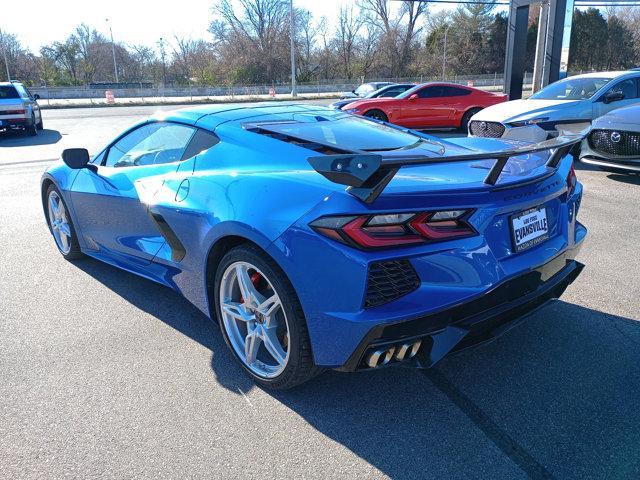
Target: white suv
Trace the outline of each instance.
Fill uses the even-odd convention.
[[[593,120],[614,109],[640,102],[640,71],[635,70],[593,73],[574,76],[552,83],[525,100],[515,100],[494,105],[480,111],[469,120],[469,136],[503,138],[535,142],[542,141],[561,132],[574,133],[586,132]]]
[[[22,83],[13,81],[9,82],[0,82],[0,131],[15,129],[20,129],[24,131],[29,135],[37,135],[39,130],[43,130],[43,123],[40,109],[37,103],[38,95],[32,95]]]

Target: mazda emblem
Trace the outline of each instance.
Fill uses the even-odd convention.
[[[487,123],[485,121],[481,121],[483,122],[480,122],[479,127],[483,130],[487,130]]]
[[[619,132],[615,131],[613,132],[612,132],[610,136],[610,140],[614,143],[619,143],[621,140],[621,135]]]

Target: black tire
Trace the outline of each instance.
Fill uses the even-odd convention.
[[[25,133],[29,136],[37,136],[38,134],[38,129],[34,114],[32,112],[31,123],[27,125]]]
[[[44,129],[43,122],[43,120],[41,116],[40,120],[37,125],[37,129],[41,131]]]
[[[308,381],[323,371],[314,364],[306,322],[302,309],[296,294],[290,282],[284,273],[276,263],[256,246],[248,243],[233,248],[224,255],[217,268],[212,296],[214,301],[216,315],[225,342],[244,370],[256,383],[267,388],[283,390],[291,388]],[[288,344],[289,358],[283,371],[275,377],[267,378],[256,375],[239,356],[232,345],[226,330],[222,315],[219,297],[223,275],[227,268],[235,262],[247,262],[255,266],[266,276],[280,298],[283,311],[286,316],[289,331]]]
[[[468,133],[468,125],[470,120],[472,116],[479,112],[482,108],[473,108],[464,113],[464,114],[462,118],[460,126],[460,130],[464,133]]]
[[[46,196],[43,200],[46,219],[48,227],[54,237],[54,241],[58,250],[65,259],[70,261],[78,259],[84,256],[80,249],[75,228],[73,224],[69,210],[58,188],[53,183],[47,188]],[[66,218],[71,234],[70,248],[69,248],[68,252],[63,251],[55,238],[52,225],[52,221],[49,212],[49,200],[52,192],[55,192],[59,198],[67,213],[67,218]]]
[[[364,116],[370,118],[381,121],[386,122],[388,122],[388,118],[386,114],[382,111],[377,109],[373,109],[368,111],[364,113]]]

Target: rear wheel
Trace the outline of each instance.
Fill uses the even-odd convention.
[[[27,125],[26,130],[26,134],[30,136],[36,136],[38,133],[38,127],[35,118],[35,116],[32,112],[31,120],[30,124]]]
[[[313,362],[310,342],[302,309],[291,284],[276,263],[257,248],[248,244],[233,248],[221,260],[216,273],[214,292],[218,319],[225,341],[244,369],[255,382],[272,389],[287,389],[307,381],[322,371]]]
[[[46,203],[47,220],[50,230],[53,236],[58,249],[65,259],[70,260],[81,258],[83,255],[80,249],[74,227],[69,213],[58,189],[52,183],[47,190],[46,198],[47,204]]]
[[[43,120],[41,116],[40,119],[40,120],[37,125],[37,129],[41,131],[44,127],[43,126]]]
[[[381,121],[386,122],[388,122],[388,118],[386,114],[383,111],[375,109],[376,110],[370,110],[364,113],[364,116],[370,118]]]
[[[482,109],[478,108],[473,108],[464,113],[464,114],[462,118],[460,126],[460,130],[465,133],[469,132],[468,131],[468,125],[470,120],[472,116],[479,112]]]

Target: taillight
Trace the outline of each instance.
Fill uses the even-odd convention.
[[[575,190],[577,183],[577,178],[573,164],[572,164],[566,180],[567,185],[568,189],[568,196],[571,196]]]
[[[12,114],[19,115],[23,115],[25,114],[25,110],[23,109],[19,110],[12,110],[2,111],[1,110],[0,115],[14,115]]]
[[[461,238],[475,235],[476,231],[467,221],[472,210],[448,210],[440,211],[384,214],[321,217],[310,224],[315,231],[327,237],[340,242],[365,249],[413,245]]]

